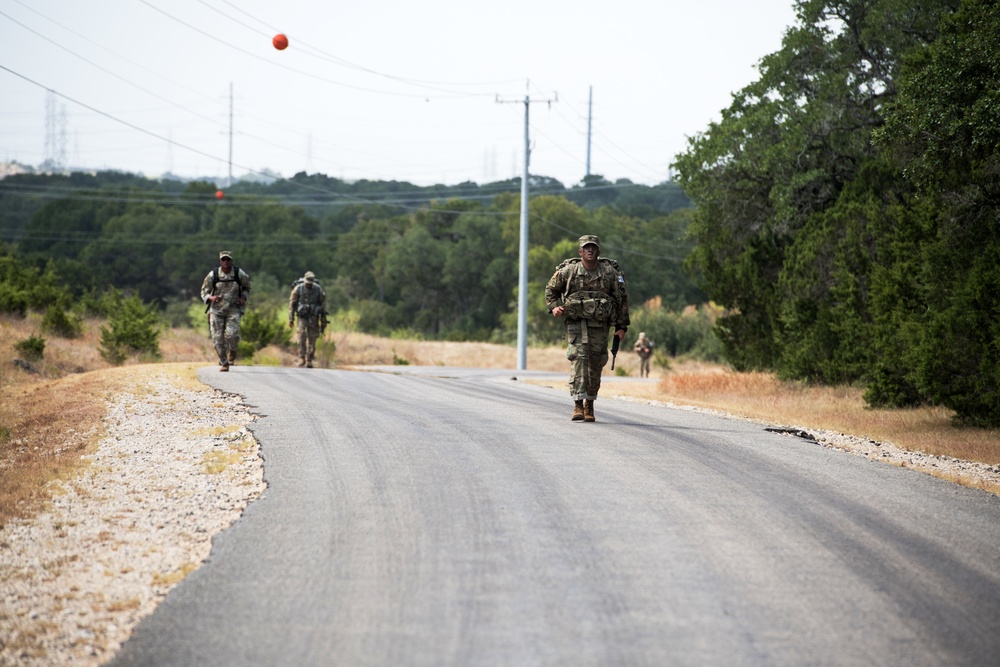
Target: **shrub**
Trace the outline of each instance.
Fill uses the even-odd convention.
[[[28,361],[38,361],[43,358],[45,345],[45,338],[34,336],[30,336],[29,338],[19,341],[13,345],[14,349]]]
[[[324,336],[320,336],[316,343],[315,358],[318,365],[328,368],[333,364],[336,352],[336,343],[333,339],[328,339]]]
[[[159,338],[162,323],[154,307],[145,305],[140,298],[134,295],[124,299],[120,293],[115,292],[114,297],[118,303],[109,316],[107,326],[101,326],[101,355],[112,364],[120,365],[132,354],[146,355],[155,359],[160,357]]]
[[[71,339],[79,338],[82,334],[83,328],[82,317],[74,313],[68,312],[59,304],[54,304],[47,309],[41,323],[41,329],[45,332],[64,338]]]
[[[241,320],[241,345],[245,342],[253,347],[254,352],[272,344],[285,347],[291,343],[291,333],[283,313],[274,308],[248,309]]]

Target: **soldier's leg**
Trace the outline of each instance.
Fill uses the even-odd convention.
[[[241,314],[235,313],[227,316],[224,330],[225,332],[225,346],[227,354],[226,358],[227,364],[235,361],[239,342],[241,338]]]
[[[312,367],[312,363],[314,359],[315,353],[316,342],[319,335],[319,327],[317,319],[313,319],[309,324],[307,329],[306,352],[306,359],[307,367]]]
[[[306,355],[308,332],[307,325],[303,318],[298,318],[296,333],[297,333],[298,353],[297,365],[304,365],[306,360]]]
[[[581,342],[581,327],[579,323],[567,324],[567,358],[571,364],[571,369],[569,381],[570,394],[575,401],[585,399],[587,394],[585,376],[586,352],[585,347]]]
[[[609,333],[607,327],[589,327],[587,353],[588,357],[586,387],[586,398],[592,400],[596,399],[601,386],[602,371],[608,362],[610,357],[608,350]]]
[[[210,328],[213,344],[219,360],[220,366],[228,367],[228,360],[225,339],[225,332],[226,318],[211,312],[209,320],[210,322]]]

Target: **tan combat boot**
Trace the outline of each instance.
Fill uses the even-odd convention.
[[[594,400],[587,399],[584,404],[584,422],[595,422],[596,420],[594,413]]]
[[[230,350],[228,353],[228,360],[229,364],[234,364],[236,360],[237,356],[237,352],[234,350]]]
[[[575,400],[574,410],[572,416],[572,421],[579,421],[584,420],[585,417],[584,404],[582,400]]]

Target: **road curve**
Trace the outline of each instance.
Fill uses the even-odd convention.
[[[225,391],[240,394],[262,417],[253,427],[262,449],[267,489],[236,524],[216,538],[209,561],[173,590],[153,615],[142,621],[110,665],[202,666],[421,665],[994,665],[1000,652],[1000,498],[919,473],[840,453],[799,439],[767,432],[758,424],[695,412],[607,399],[596,401],[597,424],[571,423],[568,393],[524,383],[525,372],[403,367],[399,373],[237,366],[225,375],[204,368],[200,378]]]

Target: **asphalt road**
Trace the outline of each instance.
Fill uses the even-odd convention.
[[[239,394],[263,416],[253,428],[262,448],[267,489],[236,524],[216,538],[209,561],[186,579],[136,630],[111,665],[121,666],[500,665],[996,665],[1000,657],[1000,498],[928,476],[831,450],[798,438],[766,432],[761,425],[689,411],[608,399],[597,400],[597,424],[571,423],[568,392],[526,384],[527,373],[403,367],[396,373],[235,366],[227,375],[206,368],[200,376],[216,388]]]

